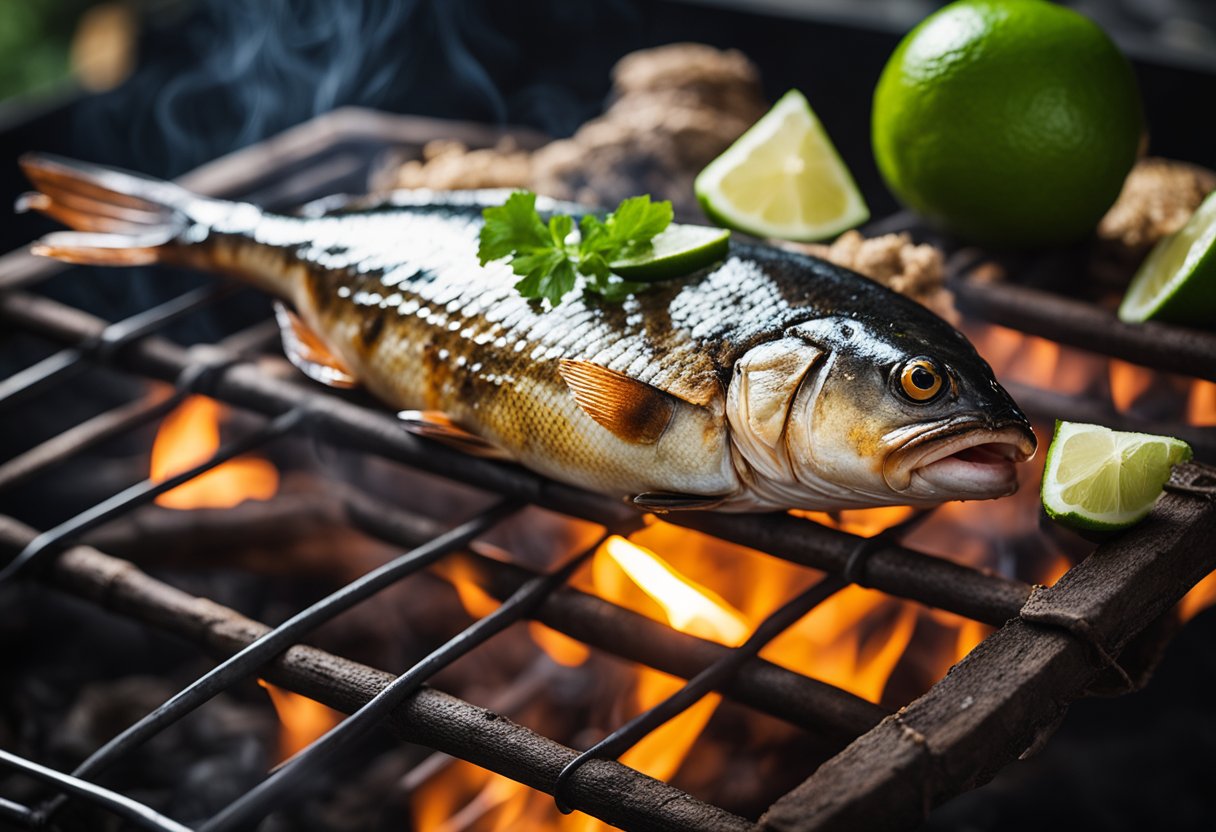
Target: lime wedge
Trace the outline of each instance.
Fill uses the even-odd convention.
[[[1050,517],[1073,528],[1108,531],[1126,528],[1138,522],[1146,516],[1161,493],[1173,465],[1191,459],[1192,451],[1186,443],[1174,438],[1147,434],[1114,431],[1101,426],[1057,421],[1053,439],[1047,453],[1041,491],[1042,504]]]
[[[730,230],[701,226],[673,224],[652,239],[650,248],[635,256],[612,261],[609,265],[610,270],[624,279],[632,281],[658,281],[686,275],[714,264],[724,259],[729,249]]]
[[[803,94],[791,89],[773,108],[697,176],[694,188],[704,211],[715,223],[758,236],[812,242],[832,237],[869,219],[869,211],[853,179]]]
[[[1158,320],[1216,327],[1216,205],[1216,191],[1207,197],[1184,227],[1174,234],[1164,238],[1155,245],[1137,272],[1118,310],[1119,318],[1127,322]]]

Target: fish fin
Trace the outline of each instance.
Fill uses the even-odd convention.
[[[785,338],[762,345],[748,352],[735,366],[736,377],[730,392],[736,418],[745,421],[750,435],[771,449],[777,447],[785,430],[794,398],[810,371],[826,354],[823,350],[799,339]]]
[[[398,417],[409,432],[422,437],[435,440],[468,454],[484,458],[509,461],[513,460],[513,456],[498,446],[458,426],[445,414],[439,411],[421,411],[413,410],[398,412]]]
[[[71,232],[53,232],[32,245],[32,253],[74,263],[105,265],[138,265],[161,261],[164,248],[178,239],[191,222],[187,209],[206,201],[171,183],[87,163],[68,160],[45,154],[26,154],[19,160],[23,171],[38,191],[24,195],[15,203],[18,211],[36,210],[75,229]]]
[[[597,423],[625,441],[637,444],[654,444],[663,435],[675,412],[675,399],[670,394],[618,372],[593,363],[579,360],[562,359],[559,363],[559,371],[581,409]]]
[[[635,505],[650,511],[661,512],[680,510],[709,509],[721,505],[729,495],[699,495],[664,492],[646,492],[631,497],[629,501]]]
[[[283,348],[288,360],[310,378],[328,386],[341,389],[351,389],[359,383],[352,371],[336,356],[329,349],[318,335],[293,312],[280,302],[275,302],[274,307],[276,320],[279,326]]]

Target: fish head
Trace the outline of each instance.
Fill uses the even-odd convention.
[[[1037,442],[1030,423],[967,339],[939,318],[924,313],[929,318],[879,325],[842,317],[823,318],[788,328],[780,337],[752,347],[737,363],[727,395],[727,413],[742,479],[758,503],[773,507],[838,508],[885,505],[932,505],[949,500],[991,499],[1011,494],[1018,488],[1016,465],[1033,457]]]

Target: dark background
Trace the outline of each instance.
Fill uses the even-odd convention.
[[[68,80],[45,84],[0,106],[0,203],[26,188],[13,161],[25,150],[44,150],[170,177],[340,105],[357,104],[392,111],[532,126],[561,137],[603,109],[612,63],[630,50],[686,39],[741,49],[760,67],[770,99],[795,86],[806,92],[879,218],[896,207],[878,179],[869,148],[869,98],[883,63],[904,30],[937,3],[895,1],[720,3],[447,0],[443,2],[308,2],[304,0],[201,0],[140,5],[135,71],[124,83],[104,93],[83,93]],[[1193,621],[1172,646],[1148,690],[1122,699],[1078,702],[1043,754],[1007,769],[994,783],[938,809],[928,825],[934,830],[1063,829],[1081,830],[1216,829],[1216,650],[1216,615],[1210,611]],[[1216,142],[1209,112],[1216,98],[1216,5],[1210,2],[1091,1],[1074,4],[1101,20],[1134,60],[1143,91],[1153,153],[1216,167]],[[55,63],[54,44],[66,42],[86,1],[52,4],[30,0],[29,9],[58,7],[37,32],[50,44],[37,60]],[[52,226],[36,216],[12,216],[0,225],[0,251],[16,248]],[[11,45],[5,34],[9,10],[0,12],[0,48]]]

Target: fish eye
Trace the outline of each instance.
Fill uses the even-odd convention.
[[[905,397],[914,403],[923,404],[935,399],[945,386],[942,372],[933,360],[926,357],[918,357],[909,361],[901,368],[899,376],[899,388]]]

